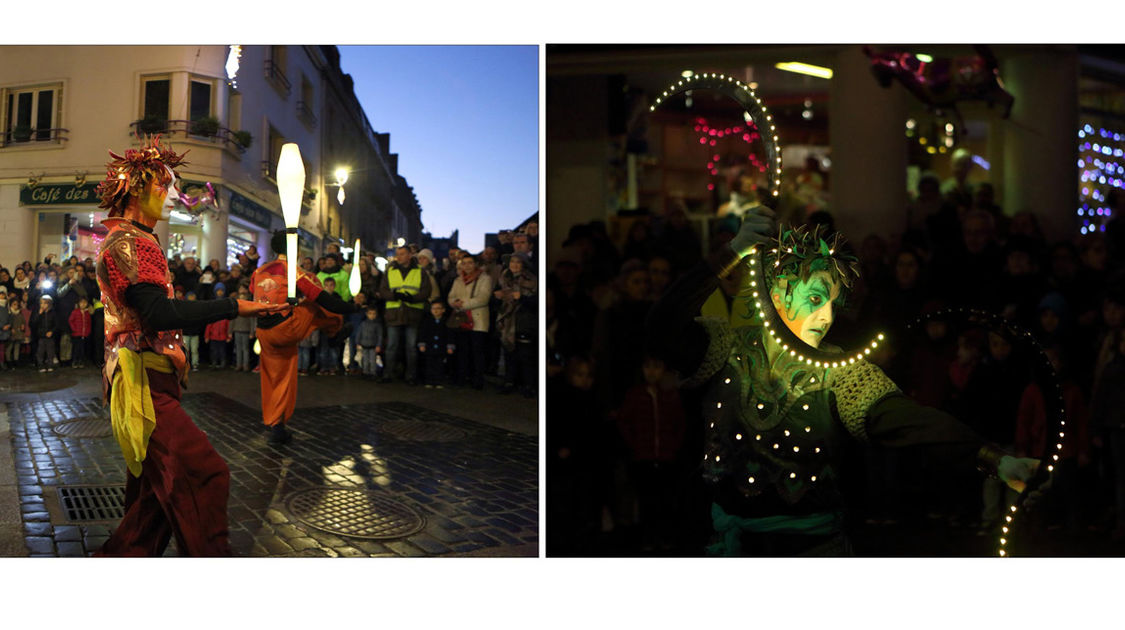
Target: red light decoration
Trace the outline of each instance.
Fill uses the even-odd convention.
[[[699,140],[700,144],[716,147],[718,139],[737,137],[747,144],[762,139],[757,128],[753,123],[745,127],[741,125],[723,128],[711,127],[705,117],[698,117],[693,128],[696,133],[700,134]],[[721,161],[720,153],[714,153],[706,165],[707,169],[712,176],[717,176],[719,172],[718,166]],[[749,162],[758,169],[760,173],[765,173],[767,168],[753,151],[748,151],[747,155]],[[714,184],[708,184],[708,190],[711,191],[715,188]]]

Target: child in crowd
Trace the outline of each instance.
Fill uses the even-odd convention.
[[[199,355],[200,337],[204,335],[205,329],[205,325],[201,324],[191,324],[184,327],[182,331],[185,349],[185,358],[191,366],[193,371],[198,371],[199,367]],[[186,301],[196,301],[197,297],[195,292],[190,291],[185,294]]]
[[[314,329],[311,333],[298,343],[298,375],[307,375],[312,365],[313,350],[319,346],[320,329]]]
[[[7,348],[12,342],[12,331],[14,318],[8,308],[7,299],[7,293],[5,288],[0,285],[0,369],[8,369],[5,361]]]
[[[224,369],[227,364],[227,345],[231,338],[230,327],[230,319],[221,319],[206,325],[205,335],[210,351],[210,364],[213,369]],[[222,299],[226,296],[224,283],[218,282],[213,285],[212,290],[216,299]]]
[[[344,315],[346,326],[350,331],[344,353],[347,364],[347,373],[353,375],[359,375],[364,373],[362,368],[363,356],[367,354],[363,346],[359,344],[359,327],[366,319],[367,296],[361,292],[353,296],[353,301],[360,310]]]
[[[329,375],[335,375],[340,361],[340,355],[336,340],[328,335],[320,335],[320,339],[317,364],[318,364],[318,374]],[[324,291],[335,292],[336,286],[335,280],[331,278],[324,278],[323,283]]]
[[[39,300],[39,308],[32,322],[33,328],[37,342],[36,361],[39,372],[46,372],[53,371],[56,358],[55,345],[55,332],[58,327],[56,316],[53,306],[53,298],[45,293]]]
[[[439,299],[430,304],[430,317],[423,318],[418,335],[418,349],[422,357],[423,380],[426,388],[444,388],[446,368],[445,364],[447,356],[453,354],[455,346],[449,339],[449,330],[446,324],[444,315],[445,311],[444,305]]]
[[[250,339],[255,338],[257,317],[246,317],[238,316],[230,323],[230,331],[233,339],[235,354],[235,371],[250,372]],[[241,286],[238,291],[238,300],[251,300],[252,296],[247,288]]]
[[[81,297],[69,316],[68,320],[72,341],[72,367],[77,368],[84,367],[85,359],[86,341],[92,330],[92,319],[88,301],[86,297]]]
[[[20,348],[20,357],[25,361],[32,361],[32,341],[34,337],[33,331],[31,324],[32,314],[30,308],[31,304],[25,293],[25,298],[20,301],[20,311],[22,316],[24,336]]]
[[[383,327],[376,305],[367,305],[364,314],[365,319],[359,323],[356,329],[356,345],[361,348],[362,372],[365,377],[372,378],[377,377],[377,355],[382,352],[383,334]],[[364,294],[357,294],[357,298]]]
[[[21,347],[25,340],[27,335],[26,328],[26,322],[22,315],[21,300],[17,297],[13,297],[6,308],[10,316],[9,320],[11,327],[11,336],[6,348],[5,355],[6,364],[9,369],[13,369],[19,364]]]

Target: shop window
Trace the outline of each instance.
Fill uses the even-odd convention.
[[[3,144],[34,142],[42,142],[62,139],[58,126],[62,85],[49,85],[24,88],[7,89],[5,97]]]

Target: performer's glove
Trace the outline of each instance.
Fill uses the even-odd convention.
[[[747,256],[752,248],[757,245],[766,243],[775,233],[774,212],[766,206],[760,205],[747,211],[744,217],[739,232],[730,242],[730,246],[740,258]]]
[[[1032,478],[1040,464],[1039,460],[1028,458],[1019,458],[1005,455],[1000,458],[997,468],[997,476],[1016,492],[1023,492],[1026,487],[1026,482]]]

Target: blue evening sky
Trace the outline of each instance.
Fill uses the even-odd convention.
[[[475,252],[483,249],[485,233],[512,228],[539,209],[538,54],[537,46],[339,46],[342,70],[354,78],[355,92],[375,132],[390,133],[390,152],[398,154],[399,171],[413,188],[422,209],[423,230],[437,237],[449,237],[454,229],[460,229],[460,246]]]

